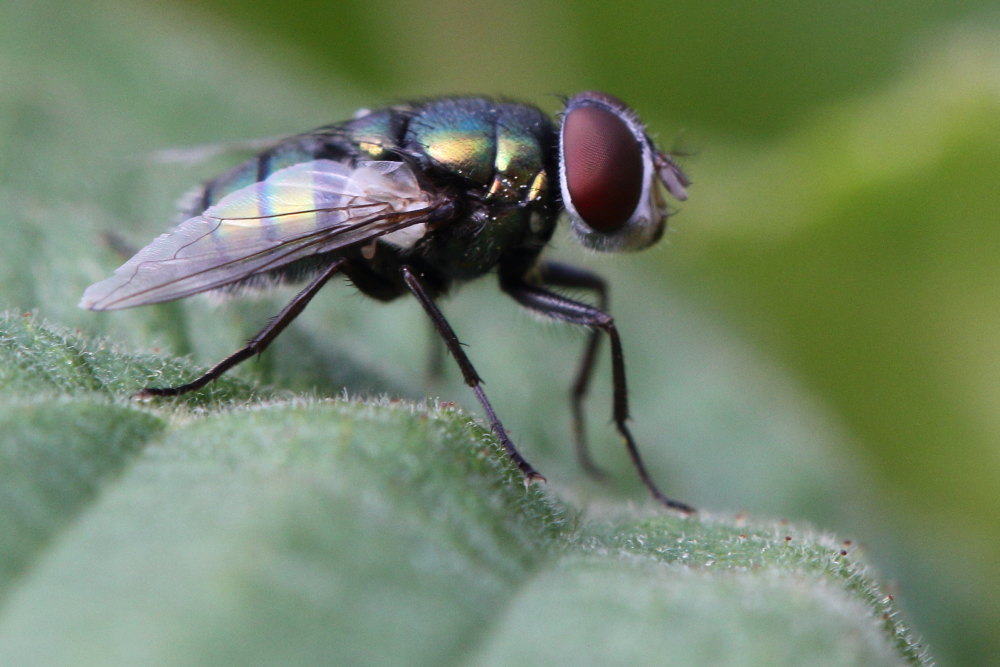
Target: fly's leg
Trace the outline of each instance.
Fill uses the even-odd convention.
[[[603,479],[607,477],[606,473],[594,463],[587,441],[586,426],[583,403],[588,394],[599,347],[601,331],[594,327],[589,334],[570,393],[573,435],[578,460],[582,468],[593,477]],[[608,306],[608,293],[606,281],[596,274],[583,269],[556,262],[544,262],[539,269],[542,282],[551,286],[592,290],[597,293],[599,310],[607,312]]]
[[[273,340],[301,313],[311,300],[330,278],[341,270],[347,260],[339,259],[329,265],[286,305],[265,327],[249,340],[245,346],[224,359],[201,376],[184,385],[162,388],[144,388],[137,393],[136,397],[165,396],[176,396],[197,390],[217,379],[230,369],[245,360],[264,351]]]
[[[546,480],[520,454],[508,435],[482,388],[482,381],[462,348],[462,345],[448,322],[429,294],[422,281],[410,267],[404,265],[401,269],[402,276],[408,288],[422,306],[461,370],[465,383],[472,389],[484,410],[492,430],[499,440],[507,453],[524,475],[526,483]]]
[[[507,275],[501,277],[501,287],[520,304],[548,317],[583,326],[592,327],[607,334],[611,345],[613,385],[613,418],[617,429],[624,441],[631,459],[643,483],[655,499],[666,506],[687,513],[695,512],[693,508],[684,503],[671,499],[661,492],[652,479],[643,462],[634,439],[626,423],[629,418],[624,360],[620,338],[612,317],[598,308],[578,302],[526,281],[523,277]]]
[[[435,326],[431,323],[429,331],[431,335],[429,339],[428,346],[427,364],[425,372],[428,384],[432,386],[439,384],[444,376],[444,369],[445,349],[441,339]]]

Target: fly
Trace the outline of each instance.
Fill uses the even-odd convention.
[[[614,320],[606,311],[607,285],[593,272],[540,258],[561,213],[566,212],[575,236],[585,247],[602,252],[644,249],[662,237],[669,212],[660,187],[676,199],[685,200],[688,180],[671,155],[656,148],[634,111],[612,95],[586,91],[569,99],[557,123],[533,106],[478,97],[448,97],[360,112],[351,120],[285,139],[201,187],[177,226],[152,241],[106,279],[87,288],[79,306],[93,310],[112,310],[173,300],[212,290],[232,290],[311,278],[307,285],[247,344],[186,385],[140,390],[142,396],[175,396],[200,389],[243,361],[262,352],[303,309],[332,276],[343,273],[365,295],[385,301],[410,293],[420,303],[483,408],[492,431],[528,481],[545,480],[517,451],[483,390],[481,380],[453,330],[435,302],[453,285],[496,271],[501,289],[523,306],[547,317],[592,329],[571,394],[576,450],[584,468],[595,473],[583,430],[583,408],[602,331],[612,347],[613,420],[644,485],[660,503],[686,513],[693,509],[665,496],[650,477],[628,426],[628,401],[622,345]],[[598,307],[568,298],[550,288],[579,288],[596,293]]]

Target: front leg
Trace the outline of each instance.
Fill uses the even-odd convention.
[[[522,276],[501,274],[501,288],[523,306],[554,319],[603,331],[609,337],[612,359],[613,389],[613,418],[617,429],[624,441],[631,459],[643,483],[655,499],[668,507],[690,514],[696,510],[686,504],[669,498],[659,490],[646,469],[632,435],[626,423],[629,417],[624,360],[620,338],[612,317],[600,309],[557,294],[544,287],[530,283]]]
[[[593,477],[600,479],[606,478],[606,474],[594,462],[587,442],[586,423],[583,407],[583,403],[588,393],[595,366],[601,333],[599,329],[595,328],[590,331],[570,394],[573,436],[578,460],[582,468]],[[606,281],[598,275],[584,269],[556,262],[546,261],[539,268],[541,281],[549,286],[592,290],[597,293],[599,309],[607,313],[608,307],[608,291]]]

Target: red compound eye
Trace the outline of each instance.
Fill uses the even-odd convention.
[[[610,109],[592,104],[582,104],[568,109],[563,121],[561,138],[563,167],[570,203],[584,222],[598,232],[613,232],[626,224],[638,206],[643,187],[644,169],[642,147],[624,117]]]

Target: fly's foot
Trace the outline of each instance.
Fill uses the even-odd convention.
[[[651,489],[652,494],[657,501],[669,508],[688,516],[695,514],[698,510],[682,502],[671,499],[664,495],[656,489]]]
[[[141,389],[131,396],[133,400],[144,402],[148,402],[157,397],[171,397],[181,395],[197,387],[191,387],[189,384],[176,387],[146,387]]]
[[[528,470],[526,471],[522,471],[524,478],[524,484],[526,489],[530,488],[533,483],[543,483],[547,482],[546,478],[536,471],[532,470]]]
[[[145,387],[135,393],[132,398],[135,400],[147,402],[156,397],[172,396],[176,394],[173,388],[165,388]]]
[[[131,395],[131,400],[138,402],[147,403],[152,401],[158,394],[150,388],[143,388]]]

